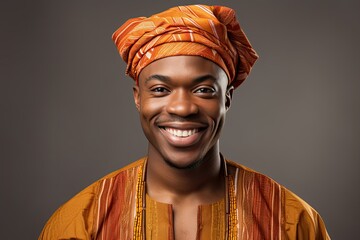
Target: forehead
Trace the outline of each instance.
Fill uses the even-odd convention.
[[[194,79],[202,76],[209,75],[218,81],[223,81],[227,84],[228,80],[225,71],[215,63],[209,60],[199,56],[172,56],[160,59],[153,62],[148,65],[140,72],[139,79],[140,83],[147,79],[153,75],[162,75],[172,79]]]

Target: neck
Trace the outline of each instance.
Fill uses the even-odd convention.
[[[177,168],[167,163],[168,162],[158,154],[149,148],[149,153],[146,172],[146,190],[149,196],[156,200],[161,202],[172,203],[185,198],[194,198],[204,203],[210,203],[216,201],[224,196],[224,172],[218,146],[217,143],[205,156],[204,158],[198,160],[199,164],[195,164],[193,168]]]

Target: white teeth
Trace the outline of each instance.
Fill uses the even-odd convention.
[[[165,128],[166,131],[173,135],[177,137],[187,137],[192,135],[198,132],[198,129],[188,130],[179,130],[171,128]]]

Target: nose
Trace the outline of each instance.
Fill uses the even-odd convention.
[[[199,110],[191,95],[191,94],[184,90],[179,90],[172,93],[168,103],[167,104],[166,109],[169,114],[173,114],[178,116],[185,117],[192,115],[197,114]]]

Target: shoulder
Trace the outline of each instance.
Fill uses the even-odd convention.
[[[275,216],[277,215],[285,236],[291,239],[330,239],[326,231],[324,223],[317,211],[313,208],[305,201],[288,189],[271,178],[250,168],[229,160],[227,160],[227,164],[230,170],[230,173],[234,175],[237,191],[240,193],[247,193],[239,197],[243,203],[247,203],[257,209],[261,209],[261,216],[264,220],[264,215]],[[252,216],[257,211],[250,211]]]
[[[284,214],[286,227],[286,232],[290,239],[296,238],[297,239],[330,239],[328,234],[324,223],[319,213],[305,201],[301,198],[291,191],[283,187]]]
[[[91,239],[91,236],[94,230],[94,220],[96,217],[96,213],[97,203],[99,198],[109,182],[113,182],[113,179],[123,179],[126,184],[127,180],[123,178],[136,172],[139,166],[143,164],[144,159],[140,159],[103,177],[90,185],[77,194],[57,209],[47,222],[43,229],[39,239],[45,239],[49,240],[58,239],[74,239],[75,236],[80,239]]]
[[[268,187],[272,186],[272,188],[278,189],[280,192],[283,187],[282,185],[281,185],[271,178],[263,174],[245,166],[230,160],[226,160],[228,168],[229,174],[233,175],[238,187],[242,186],[246,188],[250,187],[254,190],[259,191],[264,191],[269,190]]]

